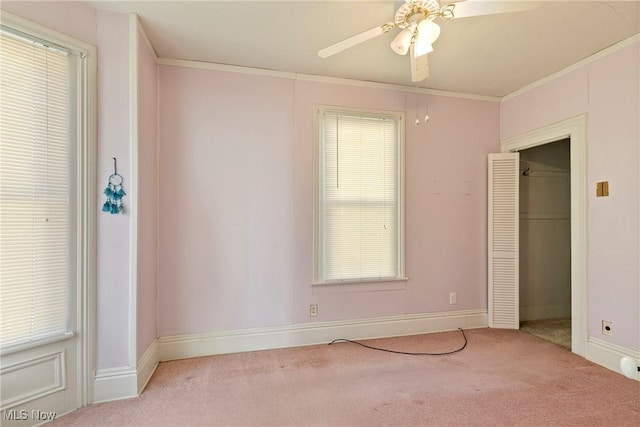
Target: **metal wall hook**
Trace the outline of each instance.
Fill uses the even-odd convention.
[[[117,173],[117,158],[113,156],[114,166],[114,173],[109,176],[108,181],[110,184],[117,185],[121,185],[123,181],[123,177]]]

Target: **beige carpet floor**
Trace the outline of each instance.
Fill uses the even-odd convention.
[[[549,319],[526,321],[520,322],[520,329],[523,331],[551,342],[569,350],[571,350],[571,319],[561,318],[563,319]]]
[[[53,422],[52,426],[427,426],[640,426],[640,383],[592,363],[548,342],[516,330],[477,329],[467,331],[468,345],[463,351],[447,356],[407,356],[374,351],[349,343],[343,343],[205,357],[161,363],[143,394],[137,398],[94,405],[80,409]],[[462,343],[460,331],[372,340],[368,344],[404,351],[442,352],[458,348]]]

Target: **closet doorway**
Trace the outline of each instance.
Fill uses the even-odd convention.
[[[570,295],[571,351],[585,358],[588,337],[587,286],[587,198],[586,113],[572,118],[501,140],[501,153],[489,154],[488,191],[488,327],[520,329],[520,280],[519,191],[521,175],[525,172],[520,167],[520,152],[560,141],[568,141],[570,164]],[[540,308],[538,312],[561,309],[562,303],[558,302],[556,307]],[[531,315],[535,310],[527,306],[525,316]]]
[[[541,145],[520,151],[519,198],[519,313],[520,326],[522,330],[571,350],[571,188],[570,139],[566,139]]]

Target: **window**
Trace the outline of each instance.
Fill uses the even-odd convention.
[[[75,120],[74,87],[77,57],[66,50],[3,26],[0,35],[0,219],[0,288],[1,298],[0,345],[3,349],[57,336],[64,336],[71,328],[69,322],[70,284],[75,277],[72,266],[75,250],[74,186]]]
[[[315,283],[322,283],[395,280],[404,278],[403,241],[403,115],[398,113],[363,112],[321,107],[316,110],[316,187],[315,214]]]

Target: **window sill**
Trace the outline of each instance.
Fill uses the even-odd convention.
[[[76,335],[72,332],[67,332],[62,334],[57,334],[53,336],[43,338],[25,343],[8,346],[4,348],[0,349],[0,355],[4,356],[5,355],[22,351],[53,343],[70,339]]]
[[[313,282],[312,286],[314,294],[348,293],[353,292],[368,292],[385,291],[404,290],[406,287],[407,277],[401,278],[370,279],[354,280],[350,280],[323,282]]]

